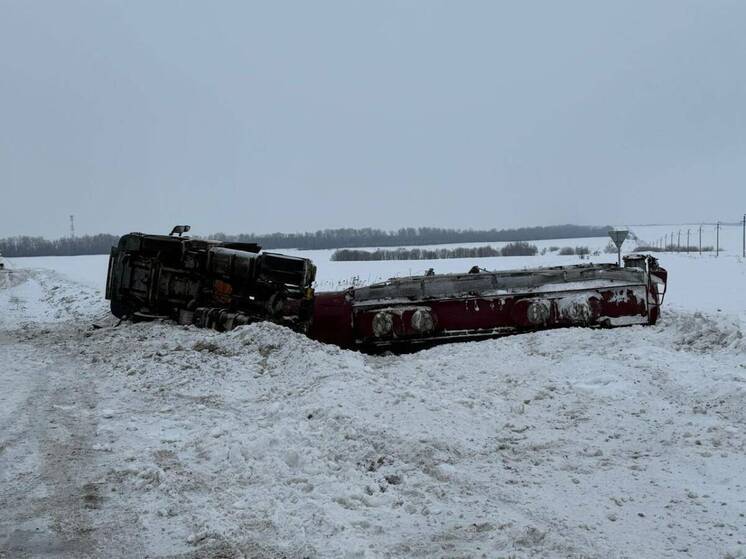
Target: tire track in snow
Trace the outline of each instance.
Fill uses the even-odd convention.
[[[21,313],[0,325],[0,356],[4,365],[0,370],[0,386],[4,389],[0,457],[3,484],[0,493],[4,504],[0,518],[0,557],[27,557],[50,556],[68,558],[114,556],[127,556],[142,553],[136,514],[107,507],[109,497],[100,481],[110,465],[97,448],[96,435],[98,420],[95,412],[99,395],[96,379],[80,360],[78,347],[85,332],[75,320],[90,315],[71,299],[82,289],[79,285],[55,278],[52,272],[29,272],[23,281],[14,285],[32,296],[31,314]],[[11,287],[9,301],[19,299]]]

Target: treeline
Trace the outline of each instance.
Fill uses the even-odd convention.
[[[588,246],[579,246],[573,247],[567,246],[560,248],[554,247],[550,247],[550,252],[557,251],[558,254],[564,256],[574,255],[583,256],[588,256],[591,252]]]
[[[378,249],[374,251],[351,249],[338,249],[331,256],[331,261],[373,261],[396,260],[427,260],[461,258],[470,258],[508,256],[532,256],[538,254],[538,249],[535,245],[520,241],[511,243],[499,249],[488,246],[470,248],[466,247],[429,249]]]
[[[99,234],[95,235],[88,235],[50,240],[39,237],[22,236],[0,239],[0,254],[6,257],[52,256],[67,256],[101,254],[108,254],[111,247],[117,244],[119,237],[107,234]]]
[[[405,228],[389,231],[370,228],[347,228],[319,230],[315,232],[229,235],[218,233],[208,237],[219,240],[254,242],[267,249],[317,249],[348,248],[378,246],[385,247],[389,246],[446,244],[488,242],[507,242],[606,236],[609,226],[556,225],[552,226],[481,230],[435,228],[431,227]],[[96,254],[108,254],[111,246],[117,244],[118,236],[104,234],[96,234],[50,240],[39,237],[22,236],[0,239],[0,253],[7,257],[38,256],[62,256]]]
[[[670,244],[665,247],[646,245],[639,245],[635,248],[635,252],[673,252],[696,253],[700,252],[700,247],[691,245],[688,247],[674,244]],[[707,246],[701,246],[701,252],[714,252],[716,247],[709,245]],[[720,249],[721,253],[724,249]]]
[[[413,228],[403,228],[391,231],[369,228],[356,229],[352,228],[328,229],[304,233],[241,234],[237,235],[215,234],[210,237],[215,239],[245,242],[255,242],[267,249],[317,249],[400,246],[488,242],[504,242],[593,237],[605,237],[610,228],[605,226],[557,225],[551,226],[480,230],[468,229],[454,229],[427,227]]]

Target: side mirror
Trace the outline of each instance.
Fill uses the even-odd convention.
[[[172,230],[170,234],[170,236],[176,235],[177,233],[179,237],[183,236],[181,235],[190,231],[190,225],[176,225]]]

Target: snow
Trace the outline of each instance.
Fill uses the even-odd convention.
[[[715,256],[660,255],[671,279],[660,322],[654,327],[633,326],[610,330],[575,328],[442,346],[408,355],[367,356],[318,343],[273,324],[253,324],[224,334],[161,322],[119,325],[107,316],[103,292],[107,257],[11,260],[15,282],[0,290],[0,474],[0,556],[387,557],[735,557],[746,555],[746,414],[745,263],[728,253]],[[395,275],[402,266],[435,267],[437,271],[463,271],[487,258],[461,261],[334,263],[315,258],[322,283],[350,283],[353,269],[364,277]],[[576,257],[545,256],[528,259],[497,258],[484,267],[501,269],[580,262]]]

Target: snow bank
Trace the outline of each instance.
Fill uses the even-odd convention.
[[[517,555],[662,556],[686,548],[698,557],[739,548],[734,533],[742,533],[744,493],[739,473],[746,468],[744,422],[746,370],[740,328],[724,318],[674,313],[660,327],[611,330],[567,329],[437,348],[405,356],[367,356],[319,344],[279,326],[256,323],[225,335],[166,324],[131,325],[92,332],[82,345],[92,372],[113,390],[99,432],[100,444],[125,460],[105,478],[110,485],[123,479],[158,552],[226,542],[240,546],[265,545],[271,552],[299,556],[484,556]]]
[[[19,282],[0,290],[0,395],[2,431],[0,466],[6,481],[0,489],[0,556],[14,542],[55,535],[82,555],[122,555],[121,549],[143,556],[376,557],[737,557],[745,554],[746,528],[746,349],[743,336],[745,266],[735,258],[691,258],[667,255],[661,259],[672,275],[661,321],[655,326],[600,330],[575,328],[439,347],[409,355],[368,356],[320,344],[273,324],[255,324],[224,334],[166,323],[126,324],[91,331],[90,323],[106,310],[100,278],[105,276],[105,256],[76,265],[60,260],[24,270]]]
[[[107,314],[108,308],[102,292],[85,284],[61,280],[59,274],[49,269],[21,269],[15,268],[3,274],[7,278],[3,283],[0,275],[0,328],[18,328],[38,323],[61,321],[73,319],[84,319],[91,320],[94,316]]]

